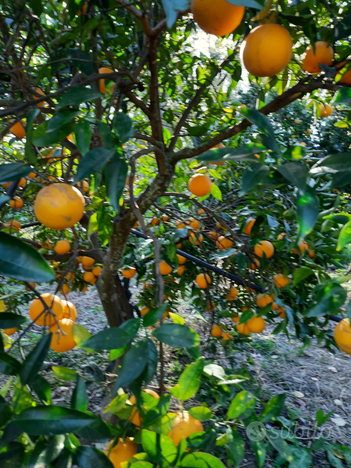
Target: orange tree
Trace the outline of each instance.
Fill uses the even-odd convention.
[[[340,285],[349,278],[330,276],[329,266],[344,267],[349,260],[350,218],[348,207],[350,172],[347,152],[332,153],[321,159],[318,133],[323,119],[336,112],[343,141],[348,138],[350,92],[349,45],[351,8],[343,2],[306,2],[296,5],[283,0],[274,4],[260,0],[170,0],[130,3],[123,0],[70,1],[66,4],[31,2],[1,2],[1,86],[2,148],[0,172],[1,194],[0,272],[13,284],[24,281],[29,294],[6,294],[1,303],[1,373],[11,376],[2,390],[1,460],[9,466],[69,466],[73,463],[83,467],[156,466],[224,466],[212,453],[238,467],[244,456],[243,429],[277,419],[284,407],[284,395],[279,395],[266,404],[231,378],[231,373],[201,358],[200,338],[176,312],[181,298],[188,300],[208,319],[212,351],[217,342],[238,350],[269,323],[288,334],[289,322],[307,345],[313,336],[329,348],[335,344],[330,326],[330,314],[341,314],[347,291]],[[112,401],[104,410],[119,417],[110,424],[87,411],[86,385],[78,372],[57,368],[58,377],[77,380],[70,408],[52,406],[50,384],[38,373],[50,347],[60,353],[78,347],[84,352],[109,350],[118,378],[109,383]],[[77,314],[73,304],[57,296],[96,285],[110,327],[92,336],[82,327],[74,323]],[[301,457],[311,466],[311,453],[292,439],[288,443],[270,432],[265,440],[249,438],[260,467],[265,463],[266,453],[278,453],[279,464],[295,467]],[[192,361],[170,392],[180,403],[179,413],[169,412],[170,394],[165,392],[165,347],[186,348]],[[195,395],[200,385],[213,389],[225,411],[218,418],[206,405],[183,410],[183,403]],[[34,324],[50,328],[28,355],[13,355],[22,337]],[[200,30],[218,36],[228,35],[222,47],[205,55],[194,47]],[[335,337],[340,348],[350,353],[350,326],[347,317],[337,326]],[[126,286],[133,277],[144,285],[132,307]],[[81,442],[82,438],[93,442],[112,439],[105,454]],[[35,283],[56,282],[56,294],[39,294]],[[157,372],[161,396],[146,388]],[[29,319],[19,312],[20,302],[28,302]],[[306,139],[295,138],[300,124],[305,125]],[[349,449],[339,446],[338,450],[351,465]],[[334,445],[321,446],[332,460]],[[308,120],[315,122],[316,131],[309,132]],[[224,272],[209,266],[220,262]],[[139,241],[133,227],[145,236]],[[327,420],[319,413],[318,425]],[[204,260],[196,263],[189,255]]]

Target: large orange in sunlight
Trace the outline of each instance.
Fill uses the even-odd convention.
[[[218,36],[224,36],[234,31],[240,24],[244,15],[245,10],[244,6],[237,6],[232,4],[225,0],[193,0],[190,5],[191,11],[193,14],[194,20],[199,26],[202,29],[206,32]]]

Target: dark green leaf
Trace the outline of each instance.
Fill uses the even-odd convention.
[[[12,182],[20,180],[22,177],[26,177],[32,170],[29,166],[23,163],[11,163],[9,164],[4,164],[0,165],[0,184]]]
[[[267,430],[266,434],[269,441],[278,452],[281,457],[286,460],[292,461],[293,459],[292,457],[290,448],[286,441],[282,439],[280,435],[278,430],[272,429],[271,430]]]
[[[243,324],[247,322],[255,315],[253,311],[249,310],[246,310],[240,315],[239,324]]]
[[[60,379],[66,381],[76,381],[78,377],[78,373],[75,371],[66,367],[58,366],[53,366],[52,369],[55,375]]]
[[[94,100],[103,96],[100,92],[97,91],[90,88],[78,87],[72,87],[67,91],[56,106],[56,110],[60,109],[67,106],[78,106],[82,103]]]
[[[32,109],[27,113],[26,120],[26,136],[25,151],[25,155],[26,159],[29,163],[34,164],[37,162],[37,158],[33,149],[32,141],[33,131],[33,124],[36,118],[39,113],[39,109]]]
[[[2,312],[0,315],[0,329],[15,328],[22,324],[26,321],[26,318],[20,315],[14,313],[6,312]]]
[[[148,429],[157,433],[167,435],[171,431],[173,427],[175,422],[176,414],[174,413],[168,413],[164,415],[162,415],[145,424]],[[147,418],[145,418],[144,423],[146,419]]]
[[[63,47],[61,51],[54,56],[49,58],[50,62],[58,61],[51,66],[54,73],[62,66],[66,67],[69,65],[77,68],[81,70],[86,76],[90,76],[94,73],[94,69],[92,56],[87,52],[79,48],[71,48]],[[80,5],[73,0],[70,0],[69,5],[69,10],[71,13],[73,8],[74,12],[72,17],[76,15],[82,8],[85,2],[81,0]],[[86,25],[92,27],[94,19],[92,20]],[[60,62],[60,60],[65,59],[65,60]]]
[[[102,452],[95,448],[90,446],[81,446],[77,448],[76,455],[78,462],[79,467],[84,468],[113,468],[114,466],[107,456]]]
[[[334,413],[334,411],[329,412],[328,414],[324,415],[323,410],[319,409],[316,414],[316,420],[319,427],[321,426],[330,419],[330,418]]]
[[[51,388],[49,383],[39,374],[36,377],[30,384],[31,387],[40,399],[41,401],[49,404],[52,402],[51,399]]]
[[[122,366],[119,371],[115,387],[115,394],[119,388],[128,386],[130,384],[141,375],[148,363],[148,343],[145,339],[144,341],[140,341],[134,345],[131,349],[125,356],[122,362]]]
[[[342,87],[338,92],[338,93],[334,101],[335,104],[350,104],[351,102],[351,89],[348,87]]]
[[[125,331],[134,339],[137,335],[139,328],[140,328],[141,320],[139,319],[134,318],[126,321],[121,325],[120,326],[119,328]]]
[[[304,239],[312,230],[318,218],[319,208],[319,200],[313,189],[307,186],[307,191],[298,199],[297,206],[297,218],[299,226],[299,231],[298,242]]]
[[[300,190],[304,191],[307,183],[307,177],[308,175],[306,167],[301,163],[295,162],[290,162],[292,163],[287,163],[281,166],[277,166],[277,170],[292,184],[299,188]]]
[[[217,458],[212,455],[205,453],[198,452],[192,454],[186,455],[183,459],[180,464],[180,468],[225,468],[222,462]]]
[[[134,133],[133,123],[130,117],[122,112],[118,112],[115,116],[113,124],[114,131],[115,131],[121,143],[123,143],[129,139],[133,137]]]
[[[243,161],[256,162],[258,158],[254,155],[268,150],[264,145],[255,143],[249,143],[242,147],[236,148],[220,148],[211,150],[204,153],[194,158],[200,161],[218,162],[227,161]]]
[[[91,125],[88,121],[84,119],[80,119],[77,124],[75,129],[75,133],[76,143],[78,148],[82,155],[83,157],[89,151],[92,133]]]
[[[263,423],[271,421],[275,421],[277,416],[279,416],[282,412],[283,411],[285,402],[286,394],[279,394],[272,398],[266,405],[259,418],[259,422]]]
[[[142,432],[142,444],[143,448],[152,462],[157,463],[159,459],[159,451],[157,442],[158,438],[158,434],[154,432],[152,432],[148,430],[143,429]]]
[[[232,401],[228,410],[227,417],[227,419],[235,419],[241,416],[245,412],[252,401],[256,402],[255,398],[254,398],[250,392],[246,391],[240,391],[242,392],[238,393]]]
[[[226,0],[230,3],[234,5],[242,6],[263,10],[265,6],[265,0]]]
[[[232,458],[235,467],[239,466],[243,459],[245,454],[245,444],[242,438],[239,433],[235,430],[231,428],[227,428],[227,441]]]
[[[320,160],[311,168],[310,173],[313,174],[330,173],[334,173],[340,171],[346,171],[350,170],[350,163],[351,153],[337,153],[328,156]]]
[[[145,383],[146,385],[150,383],[156,373],[157,369],[158,359],[158,352],[156,347],[153,341],[148,338],[147,340],[148,344],[148,359],[146,371],[144,373],[144,377]]]
[[[313,274],[314,272],[311,268],[307,267],[300,267],[295,270],[293,274],[293,286],[295,286],[299,283]]]
[[[3,232],[0,232],[0,256],[1,260],[0,265],[0,274],[12,278],[23,281],[38,282],[48,282],[55,279],[55,275],[51,268],[41,255],[31,246],[17,238]]]
[[[35,146],[42,147],[50,146],[54,144],[63,141],[71,132],[72,134],[73,126],[72,122],[67,123],[54,132],[48,132],[48,122],[50,121],[46,121],[39,125],[33,132],[33,143]]]
[[[265,440],[253,440],[249,437],[251,445],[255,454],[259,468],[263,468],[267,453]],[[264,431],[265,429],[263,425]]]
[[[242,109],[241,112],[249,121],[258,127],[266,138],[264,140],[264,145],[266,146],[275,152],[279,153],[279,148],[275,138],[274,130],[270,121],[265,115],[258,111],[254,109]]]
[[[87,178],[91,175],[101,171],[104,166],[115,154],[115,150],[111,149],[107,149],[103,147],[98,147],[89,151],[82,159],[79,164],[76,176],[74,182],[75,184]]]
[[[100,350],[105,349],[107,350],[118,349],[130,344],[132,340],[132,336],[124,330],[120,328],[108,328],[99,332],[91,337],[87,340],[82,343],[77,347],[82,348],[89,348],[95,350]]]
[[[43,10],[43,6],[41,0],[29,0],[29,5],[32,9],[35,15],[39,17],[42,14]]]
[[[202,422],[208,421],[212,419],[213,415],[212,411],[208,408],[203,406],[197,406],[189,409],[189,414],[194,418]]]
[[[80,111],[72,111],[68,109],[63,109],[54,114],[54,115],[48,122],[47,129],[47,133],[53,132],[54,131],[58,131],[61,127],[70,122],[76,117],[80,114]]]
[[[32,351],[28,355],[22,365],[22,367],[19,375],[22,386],[26,385],[35,379],[47,355],[50,348],[52,333],[50,332],[42,338]]]
[[[11,442],[2,449],[0,453],[0,464],[1,468],[22,468],[25,454],[25,445],[21,443],[15,442]]]
[[[36,445],[33,452],[31,454],[30,463],[30,467],[35,466],[35,467],[50,466],[51,462],[57,458],[60,454],[64,447],[65,443],[65,435],[58,435],[56,436],[52,436],[49,441],[45,440],[39,440]]]
[[[128,165],[126,161],[116,152],[109,161],[104,167],[103,172],[105,181],[106,191],[107,198],[118,215],[120,211],[120,199],[123,193],[126,183],[128,172]]]
[[[164,304],[158,308],[152,309],[143,317],[143,326],[146,327],[153,325],[164,316],[162,315],[164,314],[168,304]]]
[[[341,286],[339,284],[331,283],[322,288],[315,296],[313,299],[312,304],[306,311],[305,315],[309,317],[315,317],[322,316],[327,314],[331,314],[339,308],[345,303],[347,295],[347,291]]]
[[[21,366],[20,362],[8,354],[4,352],[0,352],[0,374],[11,375],[16,375],[20,372]]]
[[[78,376],[75,389],[74,390],[72,395],[71,404],[71,408],[80,411],[85,412],[87,409],[88,402],[87,397],[86,386],[83,380]]]
[[[290,146],[285,152],[281,154],[281,157],[285,159],[292,160],[297,160],[301,159],[306,156],[306,151],[304,147],[300,146]]]
[[[204,358],[200,358],[192,364],[187,366],[185,370],[182,373],[177,384],[172,388],[170,390],[174,397],[182,401],[186,401],[194,396],[198,390],[200,385],[200,378],[203,372],[204,368]]]
[[[335,250],[339,251],[341,250],[347,245],[351,242],[351,221],[348,222],[348,223],[344,225],[344,226],[340,232],[338,240],[337,249]]]
[[[111,434],[110,425],[104,421],[99,417],[91,413],[87,413],[93,418],[93,422],[87,426],[80,429],[76,431],[76,435],[82,438],[91,442],[98,443],[107,441],[111,439]]]
[[[110,127],[105,123],[101,121],[97,121],[98,128],[101,138],[103,142],[103,146],[108,149],[115,149],[118,144],[118,140],[115,138],[111,131]]]
[[[199,335],[192,330],[186,326],[178,324],[165,324],[156,329],[153,333],[156,339],[170,346],[175,347],[183,347],[188,348],[199,344]]]
[[[333,177],[332,186],[331,188],[336,188],[343,187],[351,183],[351,170],[346,170],[344,171],[335,173]]]
[[[38,407],[26,409],[18,415],[14,421],[15,426],[20,430],[29,434],[30,435],[56,435],[74,432],[84,427],[88,426],[94,422],[94,417],[78,411],[56,406],[36,406]]]
[[[242,176],[241,185],[241,189],[239,195],[241,196],[255,189],[258,189],[260,185],[265,185],[267,181],[267,178],[269,174],[269,167],[265,165],[258,163],[254,163],[247,167],[244,171]]]

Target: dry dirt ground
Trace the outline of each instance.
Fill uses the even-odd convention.
[[[215,358],[216,363],[229,368],[233,365],[240,367],[245,365],[255,377],[257,384],[261,389],[261,398],[268,400],[278,393],[287,393],[287,406],[294,412],[299,427],[315,423],[317,410],[322,409],[324,414],[334,411],[331,418],[324,427],[323,435],[329,435],[329,440],[342,445],[351,446],[351,357],[338,350],[333,354],[315,344],[308,348],[303,348],[302,344],[293,338],[289,340],[284,334],[272,335],[273,327],[268,328],[262,334],[253,336],[251,344],[245,347],[244,352],[236,352],[229,359],[220,347]],[[48,359],[43,368],[46,377],[53,385],[52,401],[60,405],[69,403],[74,386],[74,382],[60,381],[53,372],[51,366],[66,366],[81,372],[88,377],[95,364],[104,370],[109,362],[108,352],[90,355],[81,350],[72,350],[71,352],[60,354],[50,351]],[[94,289],[90,289],[85,293],[69,293],[68,299],[74,303],[78,311],[77,323],[88,329],[91,334],[95,334],[107,325],[97,293]],[[88,386],[89,410],[100,415],[107,402],[104,396],[104,388],[96,384]],[[186,318],[186,323],[197,331],[204,340],[208,335],[209,324],[192,318],[186,302],[179,313]],[[27,354],[41,331],[40,327],[35,327],[22,341],[23,351]],[[177,368],[173,363],[168,375],[176,375]],[[5,378],[0,378],[0,389],[5,382]],[[204,352],[205,356],[213,360],[213,355]],[[249,461],[245,466],[252,467],[257,466]],[[274,465],[266,464],[267,468]]]

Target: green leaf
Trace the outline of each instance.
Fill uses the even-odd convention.
[[[282,458],[291,462],[293,459],[290,448],[286,441],[281,438],[278,430],[271,429],[273,430],[267,430],[266,434],[269,441],[272,445],[278,452],[279,454]]]
[[[76,386],[73,392],[71,402],[71,408],[80,411],[84,412],[87,410],[88,402],[87,397],[86,386],[83,380],[78,375],[76,383]]]
[[[173,427],[175,422],[176,414],[174,413],[167,413],[167,414],[159,416],[146,424],[146,427],[151,431],[157,432],[158,434],[162,434],[167,435],[171,431]]]
[[[41,255],[31,246],[25,243],[19,239],[3,232],[0,232],[0,256],[1,260],[0,265],[0,274],[17,280],[35,282],[47,282],[52,281],[56,278],[54,273],[49,265]]]
[[[245,454],[245,444],[242,438],[238,432],[231,428],[227,428],[227,441],[235,468],[239,466],[243,459]]]
[[[85,413],[93,418],[93,422],[88,426],[82,428],[76,431],[76,435],[82,438],[91,442],[105,442],[111,439],[111,435],[116,433],[114,429],[110,430],[111,426],[99,417],[91,413],[87,412]]]
[[[304,147],[302,146],[290,146],[285,152],[281,154],[281,157],[285,159],[292,160],[299,160],[305,157],[306,155],[306,151]]]
[[[232,161],[236,162],[241,161],[257,162],[256,154],[267,151],[267,149],[264,145],[256,143],[250,143],[238,148],[232,148],[228,147],[224,148],[217,148],[206,152],[194,158],[199,161],[220,162]]]
[[[338,284],[332,283],[325,286],[315,294],[311,305],[304,314],[308,317],[316,317],[331,314],[339,308],[345,303],[347,295],[347,291],[341,286]]]
[[[218,186],[213,183],[211,185],[211,192],[210,192],[213,197],[218,200],[222,201],[222,195],[221,191]]]
[[[25,465],[23,465],[25,453],[25,448],[24,444],[16,442],[11,442],[1,449],[0,456],[0,466],[3,468],[21,468]]]
[[[159,460],[159,450],[157,442],[159,435],[155,432],[143,429],[141,434],[142,438],[142,444],[143,448],[152,462],[157,463]]]
[[[249,192],[255,189],[259,188],[260,185],[265,185],[269,174],[269,167],[265,165],[258,163],[254,163],[247,167],[244,171],[242,175],[241,185],[241,189],[239,193],[240,196],[244,195]]]
[[[154,325],[157,321],[161,319],[166,310],[168,304],[164,304],[158,308],[152,309],[143,317],[143,325],[144,327],[148,327]]]
[[[47,129],[47,133],[53,132],[55,131],[59,131],[61,127],[70,122],[76,117],[80,114],[80,111],[74,111],[67,109],[63,109],[54,114],[54,115],[48,122]]]
[[[348,87],[342,87],[338,92],[338,93],[334,101],[335,104],[350,104],[351,102],[351,89]]]
[[[29,5],[32,9],[35,15],[39,17],[42,14],[43,10],[43,6],[41,0],[29,0]]]
[[[325,416],[322,409],[319,409],[316,414],[316,420],[319,427],[321,426],[330,419],[330,418],[334,413],[334,411],[328,412]]]
[[[189,414],[194,418],[202,422],[208,421],[212,419],[213,415],[212,411],[208,408],[203,406],[196,406],[198,407],[193,407],[188,410]]]
[[[73,126],[72,122],[67,123],[61,127],[60,127],[58,131],[52,132],[48,132],[48,121],[45,121],[37,127],[33,132],[33,143],[35,146],[42,147],[50,146],[54,144],[63,141],[71,132],[72,134]]]
[[[37,395],[42,402],[50,404],[52,403],[51,398],[51,388],[49,383],[39,374],[38,374],[33,381],[31,381],[30,385],[32,389]]]
[[[265,145],[269,148],[275,152],[279,153],[279,148],[277,143],[275,139],[274,130],[270,121],[265,115],[258,111],[253,109],[242,109],[241,112],[249,121],[258,127],[266,138],[263,139]]]
[[[20,180],[22,177],[26,177],[32,170],[29,166],[23,163],[11,163],[9,164],[4,164],[0,165],[0,184],[12,182]]]
[[[136,343],[127,354],[123,357],[122,365],[119,371],[116,383],[114,392],[116,393],[119,388],[128,386],[133,382],[141,375],[148,363],[148,342],[145,340]]]
[[[57,435],[49,438],[51,439],[40,439],[37,443],[34,449],[31,454],[30,461],[30,466],[40,467],[45,466],[50,466],[51,462],[57,458],[60,454],[64,448],[65,444],[65,435]]]
[[[115,466],[104,453],[93,447],[89,446],[79,446],[76,451],[76,455],[78,462],[78,466],[86,468],[112,468]]]
[[[24,410],[18,415],[14,421],[14,424],[20,431],[28,433],[30,435],[44,435],[46,436],[64,434],[76,431],[91,424],[94,420],[93,417],[84,413],[74,410],[56,406],[37,406],[37,407]]]
[[[342,171],[346,171],[350,170],[350,163],[351,153],[337,153],[328,156],[320,160],[310,169],[310,173],[312,174],[333,173]]]
[[[0,315],[0,329],[15,328],[16,328],[25,322],[26,322],[26,318],[20,315],[14,313],[6,312],[1,312]]]
[[[90,122],[84,119],[80,119],[77,124],[75,128],[75,137],[77,146],[83,157],[89,151],[90,147],[92,133],[91,126]]]
[[[286,394],[278,394],[269,401],[266,405],[259,418],[259,422],[263,423],[276,420],[276,417],[280,415],[284,409]]]
[[[225,468],[222,462],[217,458],[207,453],[196,452],[192,454],[186,455],[181,462],[179,468]]]
[[[223,367],[220,366],[216,364],[209,364],[205,366],[203,372],[208,375],[211,376],[212,376],[220,380],[224,380],[226,377],[225,371],[224,371]]]
[[[318,218],[319,208],[319,199],[316,195],[313,189],[307,186],[307,191],[298,199],[297,206],[297,218],[299,226],[299,234],[297,242],[299,242],[305,238],[312,230]]]
[[[338,240],[337,249],[335,250],[339,251],[341,250],[347,245],[351,242],[351,221],[349,221],[342,229],[340,232]]]
[[[311,268],[307,267],[300,267],[293,272],[293,286],[295,286],[299,283],[313,274],[314,272]]]
[[[73,370],[66,367],[60,366],[53,366],[52,369],[57,378],[58,378],[65,381],[76,381],[78,377],[79,376],[77,372]]]
[[[181,325],[172,323],[174,324],[165,324],[158,328],[153,332],[153,336],[160,341],[170,346],[175,347],[182,347],[189,348],[195,346],[199,344],[199,335],[192,330],[186,326]]]
[[[203,372],[205,359],[204,358],[200,358],[192,364],[185,367],[186,368],[182,373],[177,384],[172,389],[171,387],[170,391],[175,398],[185,401],[193,397],[197,392],[199,388],[200,384],[200,378]]]
[[[106,189],[106,194],[109,201],[112,207],[113,207],[118,215],[120,211],[120,199],[123,193],[126,183],[128,172],[128,165],[126,161],[117,153],[115,153],[107,164],[104,166],[103,171]]]
[[[95,350],[102,350],[104,349],[109,350],[114,349],[118,349],[130,344],[132,340],[132,336],[121,328],[108,328],[99,332],[88,339],[79,345],[80,348],[89,348]]]
[[[113,135],[109,126],[105,123],[101,121],[97,121],[97,124],[100,135],[103,142],[103,146],[108,149],[115,149],[118,144],[118,142],[117,138]]]
[[[256,441],[250,439],[250,442],[256,457],[256,458],[259,468],[263,468],[267,453],[265,441],[264,440],[260,440]]]
[[[281,166],[277,166],[277,170],[293,185],[297,187],[302,191],[304,191],[306,187],[307,181],[307,177],[308,175],[306,167],[301,163],[295,162],[290,162],[292,163],[287,163]]]
[[[129,398],[128,394],[124,394],[122,395],[118,395],[104,408],[103,413],[109,413],[116,414],[120,412],[124,407],[126,403]]]
[[[243,324],[247,322],[255,315],[253,311],[249,310],[246,310],[240,315],[239,324]]]
[[[8,354],[4,352],[0,352],[0,374],[11,375],[17,375],[19,372],[21,368],[21,364],[14,358]]]
[[[158,359],[158,352],[156,347],[153,341],[148,338],[147,340],[148,346],[148,350],[147,359],[148,359],[146,371],[143,376],[145,381],[146,385],[150,383],[156,373],[157,369]]]
[[[351,170],[346,170],[342,172],[338,172],[334,174],[331,188],[336,188],[343,187],[351,183]]]
[[[26,118],[26,134],[25,153],[25,157],[28,162],[32,164],[34,164],[37,162],[37,158],[35,153],[33,149],[32,141],[33,133],[33,124],[35,120],[39,113],[39,109],[32,109],[27,113]]]
[[[118,112],[115,116],[113,124],[114,131],[115,131],[121,143],[123,143],[134,136],[134,132],[133,123],[130,117],[122,112]]]
[[[73,331],[73,337],[75,341],[77,344],[77,348],[82,348],[81,344],[85,341],[87,341],[91,336],[91,335],[88,330],[84,327],[75,323],[74,322]],[[88,351],[92,351],[91,349]]]
[[[226,0],[230,3],[234,5],[243,6],[257,9],[262,10],[265,8],[265,0]]]
[[[232,401],[228,410],[227,419],[235,419],[239,417],[245,413],[249,406],[251,406],[252,402],[256,403],[255,399],[250,392],[246,391],[242,391],[238,393]]]
[[[28,355],[22,365],[22,367],[19,375],[22,386],[26,385],[35,379],[47,355],[50,348],[52,333],[50,332],[42,338],[32,351]]]
[[[78,106],[82,103],[95,100],[104,96],[99,92],[90,88],[78,87],[75,86],[69,89],[64,95],[56,106],[56,110],[60,109],[67,106]]]
[[[85,154],[79,164],[76,176],[74,180],[74,184],[75,184],[87,178],[92,174],[96,174],[98,172],[102,170],[105,165],[115,154],[115,150],[102,147],[98,147],[91,150]]]

